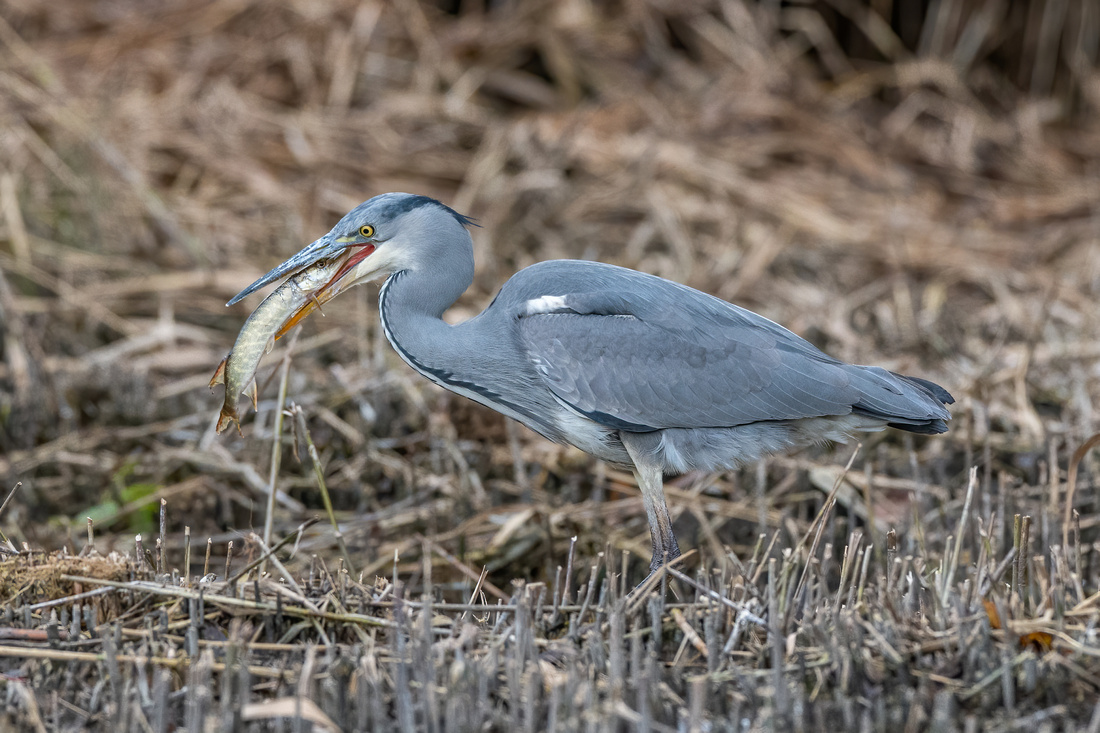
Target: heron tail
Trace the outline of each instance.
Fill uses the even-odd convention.
[[[863,397],[853,408],[853,412],[882,420],[890,427],[918,434],[940,434],[948,431],[947,421],[951,418],[946,405],[954,403],[954,399],[948,391],[939,385],[926,379],[899,374],[876,367],[859,367],[859,373],[867,381],[860,385]]]

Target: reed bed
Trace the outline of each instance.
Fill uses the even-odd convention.
[[[502,2],[73,2],[0,1],[0,487],[0,727],[36,730],[775,730],[1099,730],[1100,509],[1097,490],[1100,374],[1100,14],[1088,0],[1008,3],[949,0],[929,6],[883,2],[755,3],[747,0]],[[667,482],[677,533],[692,551],[651,586],[628,594],[648,563],[648,526],[634,480],[421,381],[388,351],[368,287],[342,296],[280,343],[261,368],[259,407],[238,436],[213,433],[220,399],[206,384],[249,311],[223,302],[367,197],[390,189],[427,193],[476,218],[477,280],[449,317],[475,314],[513,270],[546,258],[579,257],[636,267],[710,291],[777,320],[839,358],[929,377],[956,396],[951,433],[929,439],[883,432],[860,446],[819,447],[716,476],[691,474]]]
[[[1076,521],[1073,545],[1038,551],[1033,516],[1016,514],[1010,523],[977,513],[985,493],[975,470],[951,516],[957,532],[944,553],[904,553],[905,539],[890,529],[876,548],[873,534],[857,528],[835,545],[830,528],[847,472],[839,470],[827,499],[798,542],[777,552],[785,531],[762,534],[749,554],[726,551],[686,572],[673,565],[634,591],[628,580],[629,553],[608,547],[589,561],[568,550],[551,583],[515,581],[503,598],[480,577],[467,581],[462,602],[448,602],[454,584],[435,585],[436,565],[467,567],[423,537],[419,572],[402,573],[396,556],[389,576],[371,576],[314,557],[306,574],[290,575],[280,561],[306,528],[269,548],[257,534],[244,538],[248,560],[194,554],[193,574],[163,565],[147,544],[129,555],[96,553],[93,536],[78,555],[24,553],[3,561],[3,577],[19,586],[4,612],[0,657],[20,660],[22,673],[7,676],[8,722],[22,729],[212,730],[292,725],[327,730],[604,730],[881,729],[1061,729],[1100,721],[1095,630],[1100,594],[1083,590],[1100,586],[1100,547],[1082,548]],[[1011,524],[1012,544],[1002,544],[998,525]]]

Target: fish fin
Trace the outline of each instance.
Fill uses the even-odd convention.
[[[225,371],[229,355],[228,355],[222,359],[217,368],[209,383],[209,387],[213,390],[214,386],[225,383]]]
[[[256,382],[254,378],[246,389],[246,392],[251,399],[254,411],[258,411],[258,391]]]

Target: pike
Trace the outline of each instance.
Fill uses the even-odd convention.
[[[218,384],[225,384],[226,390],[216,429],[220,434],[233,422],[240,433],[239,401],[241,394],[247,391],[255,409],[257,404],[255,375],[262,357],[271,351],[275,342],[312,311],[316,310],[342,290],[341,281],[344,275],[369,254],[373,247],[357,249],[351,248],[347,254],[336,258],[321,260],[295,273],[265,299],[253,312],[242,327],[231,351],[219,364],[209,384],[211,388]]]

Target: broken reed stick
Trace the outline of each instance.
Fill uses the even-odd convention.
[[[342,557],[350,574],[355,576],[354,565],[346,545],[342,531],[336,518],[324,475],[319,454],[313,440],[305,419],[304,411],[300,405],[293,404],[289,410],[295,421],[297,432],[305,440],[308,454],[310,458],[312,469],[333,534]]]
[[[2,504],[0,504],[0,517],[2,517],[5,510],[11,501],[17,491],[22,485],[22,481],[17,481],[6,496]]]
[[[167,510],[167,499],[161,498],[160,503],[159,524],[158,553],[158,572],[168,572],[168,568],[165,544],[167,536],[166,526],[167,522],[166,516]]]
[[[231,576],[227,576],[226,582],[231,584],[242,578],[252,570],[264,563],[268,558],[293,540],[300,540],[304,531],[319,521],[316,517],[304,521],[295,531],[288,534],[281,539],[269,549],[262,543],[262,539],[253,533],[251,537],[260,543],[263,551],[260,556],[250,562]]]
[[[267,613],[278,613],[308,619],[312,618],[323,620],[392,628],[394,624],[386,619],[355,613],[344,613],[321,610],[305,606],[291,605],[282,602],[283,595],[276,595],[277,602],[255,601],[235,596],[219,594],[204,590],[195,590],[149,581],[134,581],[126,582],[83,576],[60,574],[59,579],[68,581],[110,587],[135,593],[193,599],[202,599],[203,603],[247,609]],[[448,633],[443,629],[439,629],[438,634]]]
[[[291,360],[301,329],[294,328],[279,366],[279,386],[272,431],[272,443],[268,481],[266,486],[267,500],[263,532],[262,536],[265,544],[270,545],[273,532],[277,481],[282,451],[282,439],[284,424],[284,408],[286,401]],[[262,563],[259,570],[261,576],[265,570]]]
[[[571,600],[571,586],[573,573],[575,550],[578,537],[575,535],[570,538],[570,542],[564,581],[562,589],[561,605],[568,605]]]
[[[835,504],[837,494],[862,447],[863,443],[857,443],[852,452],[843,470],[837,477],[832,488],[820,510],[814,520],[800,540],[794,554],[800,553],[813,532],[813,537],[800,578],[788,605],[787,609],[799,607],[808,577],[811,565],[810,559],[815,557],[824,529],[826,520]]]
[[[231,565],[233,552],[234,543],[231,539],[227,544],[225,563],[225,569],[223,577],[226,581],[230,576]]]
[[[1077,478],[1079,465],[1089,451],[1100,443],[1100,433],[1096,433],[1075,450],[1069,464],[1064,502],[1062,527],[1063,533],[1063,547],[1069,547],[1069,538],[1072,526],[1072,516],[1074,509],[1074,503],[1077,485]],[[1055,466],[1050,470],[1056,470]]]
[[[190,567],[191,569],[191,531],[190,526],[184,526],[184,551],[183,576],[184,586],[189,588],[191,584]]]
[[[948,563],[941,589],[941,602],[947,603],[949,596],[948,590],[953,584],[962,550],[967,528],[967,524],[977,483],[977,467],[971,467],[964,503],[961,520],[958,526],[953,552],[949,554]]]

